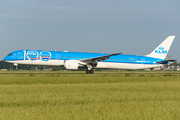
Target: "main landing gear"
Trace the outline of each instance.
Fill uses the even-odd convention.
[[[94,74],[94,71],[92,70],[86,70],[86,74]]]
[[[96,68],[97,64],[93,63],[95,64],[89,64],[85,65],[87,66],[86,74],[94,74],[94,70],[93,70],[95,66]]]

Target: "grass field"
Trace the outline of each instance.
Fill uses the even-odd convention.
[[[0,74],[0,120],[70,120],[130,120],[128,119],[137,120],[174,120],[180,120],[180,75],[169,72],[165,74],[130,74],[130,72],[123,74],[119,74],[114,74],[57,74]]]

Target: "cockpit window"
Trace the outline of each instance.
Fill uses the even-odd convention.
[[[9,56],[12,56],[12,54],[9,54]]]

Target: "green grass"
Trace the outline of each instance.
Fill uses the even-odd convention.
[[[149,120],[153,119],[158,120],[171,120],[180,119],[180,76],[169,72],[166,74],[130,74],[129,72],[126,74],[95,74],[91,75],[81,74],[0,74],[0,119],[5,120],[44,120],[92,120],[127,120],[131,119],[136,120]]]

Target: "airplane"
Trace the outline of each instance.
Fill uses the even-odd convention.
[[[87,67],[86,74],[92,74],[94,73],[94,69],[100,68],[113,69],[118,69],[133,70],[142,69],[153,68],[162,66],[167,65],[175,61],[176,60],[167,60],[165,59],[167,55],[175,36],[168,36],[160,45],[153,50],[150,54],[142,56],[140,55],[127,55],[123,54],[123,52],[113,54],[95,53],[76,52],[60,51],[54,51],[34,50],[20,50],[12,52],[5,57],[4,60],[5,61],[10,63],[14,63],[15,66],[18,66],[18,64],[39,65],[60,66],[64,66],[65,69],[72,70],[76,70],[80,67]]]

